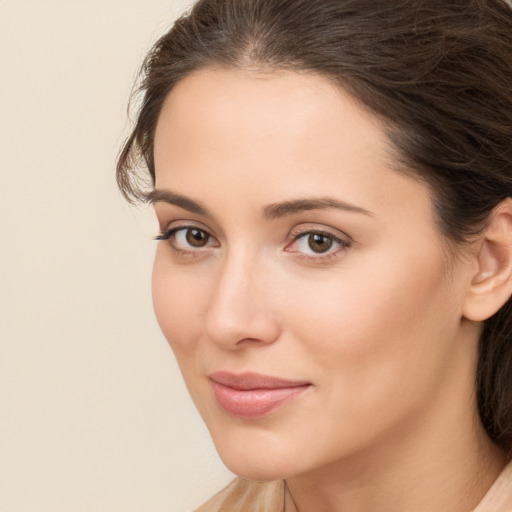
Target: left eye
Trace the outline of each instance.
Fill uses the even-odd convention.
[[[348,245],[347,243],[330,233],[315,231],[304,233],[296,237],[294,241],[288,246],[287,250],[290,252],[297,252],[309,255],[320,255],[334,252],[340,248]]]

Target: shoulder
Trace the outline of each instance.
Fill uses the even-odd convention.
[[[284,481],[260,482],[255,482],[246,480],[237,478],[225,488],[196,510],[195,512],[278,512],[283,510],[285,489]]]

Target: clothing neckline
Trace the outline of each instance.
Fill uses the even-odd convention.
[[[509,462],[500,473],[495,481],[473,512],[508,512],[512,511],[512,461]]]

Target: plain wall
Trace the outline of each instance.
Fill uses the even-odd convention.
[[[126,108],[135,73],[147,49],[188,3],[182,0],[0,0],[0,455],[0,512],[185,512],[200,504],[232,477],[219,461],[205,428],[187,394],[171,352],[154,319],[150,293],[150,276],[156,228],[150,209],[128,207],[118,193],[114,178],[114,160],[129,126]]]

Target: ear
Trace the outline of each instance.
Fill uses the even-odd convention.
[[[507,198],[494,209],[489,218],[489,224],[479,236],[478,249],[475,255],[476,259],[476,271],[473,275],[463,307],[463,314],[465,318],[475,321],[483,321],[491,317],[505,304],[512,294],[512,198]]]

